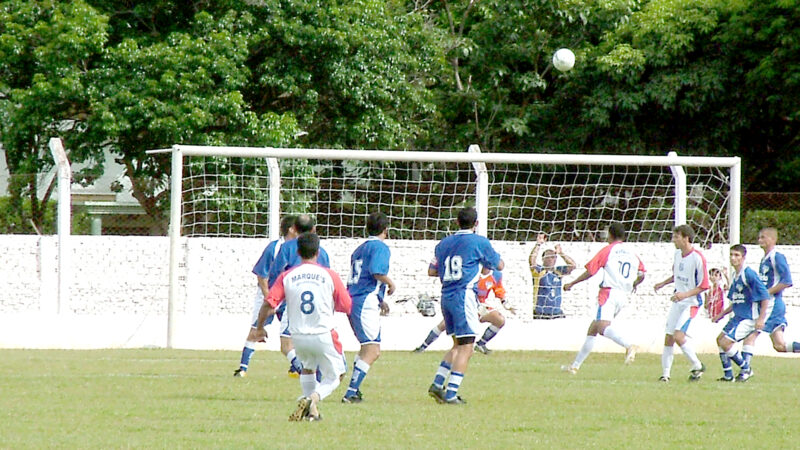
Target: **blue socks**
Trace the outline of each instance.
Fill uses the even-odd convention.
[[[250,361],[255,350],[254,346],[256,342],[246,341],[244,348],[243,347],[240,363],[240,369],[243,371],[247,371]]]
[[[438,368],[433,382],[434,386],[440,389],[444,388],[444,383],[451,374],[451,365],[443,360]]]

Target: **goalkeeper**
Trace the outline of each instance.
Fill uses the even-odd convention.
[[[547,241],[546,234],[540,233],[537,237],[537,241],[529,256],[529,261],[533,284],[533,298],[534,306],[533,319],[553,319],[566,317],[561,309],[562,295],[562,277],[569,274],[577,267],[575,261],[564,253],[559,243],[552,249],[548,249],[543,252],[541,265],[537,264],[539,248]],[[556,266],[556,260],[559,255],[567,265]]]
[[[481,273],[480,279],[477,284],[477,298],[480,303],[479,310],[479,320],[482,324],[487,322],[491,325],[489,325],[474,348],[484,354],[490,354],[491,350],[486,347],[487,343],[494,337],[505,324],[505,318],[499,310],[487,303],[490,294],[494,294],[494,297],[499,300],[503,307],[515,314],[514,308],[510,306],[505,297],[506,292],[502,284],[502,272],[498,271],[494,271],[484,268]],[[425,341],[413,351],[416,353],[421,353],[438,338],[445,328],[444,320],[431,329]]]

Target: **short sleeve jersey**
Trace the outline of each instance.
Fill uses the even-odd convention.
[[[447,237],[438,243],[435,249],[435,256],[431,264],[437,271],[442,284],[442,297],[445,298],[462,291],[475,288],[482,266],[494,270],[500,262],[500,255],[495,251],[487,238],[476,234],[469,230],[461,230]]]
[[[568,270],[569,266],[557,266],[551,271],[546,269],[540,265],[535,265],[530,268],[533,284],[533,291],[534,301],[543,303],[547,301],[561,303],[562,277]]]
[[[367,241],[358,246],[351,256],[351,272],[348,283],[347,289],[354,301],[361,301],[372,293],[376,293],[379,301],[383,301],[386,285],[376,279],[374,275],[388,275],[390,258],[390,249],[382,240],[376,237],[370,237]]]
[[[254,274],[261,278],[268,278],[270,268],[278,252],[284,241],[283,237],[268,243],[252,270]]]
[[[617,241],[607,245],[586,264],[585,268],[592,275],[596,274],[601,268],[603,271],[603,279],[600,285],[601,288],[607,288],[611,290],[617,290],[628,294],[632,292],[634,282],[638,276],[638,272],[645,272],[644,266],[640,259],[622,242]]]
[[[756,319],[759,315],[759,302],[770,298],[765,286],[761,281],[756,272],[746,266],[744,269],[735,275],[728,293],[728,298],[732,305],[732,310],[735,316],[744,319]]]
[[[680,249],[676,250],[674,255],[673,270],[673,275],[675,292],[685,292],[699,287],[705,290],[710,286],[705,258],[698,250],[693,248],[690,252],[684,255]],[[693,300],[696,301],[696,306],[701,306],[703,302],[701,294],[697,294]]]
[[[759,277],[765,285],[766,289],[769,289],[780,283],[792,286],[792,282],[790,270],[785,256],[774,249],[769,253],[763,257],[759,267]],[[785,315],[785,304],[782,298],[782,291],[774,295],[774,302],[772,315]]]
[[[506,292],[502,284],[502,272],[494,270],[492,272],[486,275],[481,274],[477,286],[477,295],[478,299],[482,304],[486,301],[491,292],[494,294],[495,298],[502,300],[505,298]]]
[[[268,284],[271,288],[277,278],[283,271],[296,266],[302,263],[302,259],[297,252],[298,248],[297,239],[292,239],[283,244],[275,257],[272,265],[269,270]],[[328,268],[330,267],[329,259],[327,254],[324,249],[320,247],[317,263],[322,266]]]
[[[334,311],[349,313],[351,308],[351,299],[344,285],[338,275],[330,269],[326,268],[314,263],[303,263],[279,275],[265,300],[274,308],[285,302],[289,323],[289,331],[293,334],[320,334],[329,332],[334,326]]]

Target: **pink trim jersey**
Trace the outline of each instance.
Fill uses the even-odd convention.
[[[331,270],[314,263],[306,262],[284,272],[277,278],[265,299],[274,309],[285,301],[291,335],[300,334],[316,334],[329,333],[334,327],[334,311],[350,313],[352,304],[350,296],[338,275]]]
[[[693,248],[688,254],[683,255],[679,248],[675,252],[673,266],[673,276],[675,292],[686,292],[697,287],[708,289],[710,285],[708,275],[705,258],[699,251]],[[696,306],[701,306],[703,303],[701,295],[699,294],[693,299],[696,303]]]
[[[619,291],[625,294],[630,294],[633,290],[633,284],[638,276],[638,272],[645,272],[644,266],[640,259],[621,242],[617,241],[607,245],[588,262],[585,267],[587,271],[592,275],[596,274],[600,269],[603,269],[603,279],[600,285],[601,290],[615,291]]]

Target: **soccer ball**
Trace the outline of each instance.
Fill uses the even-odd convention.
[[[552,62],[556,69],[560,71],[564,72],[568,71],[573,68],[575,60],[575,56],[573,52],[566,48],[561,48],[554,53]]]

